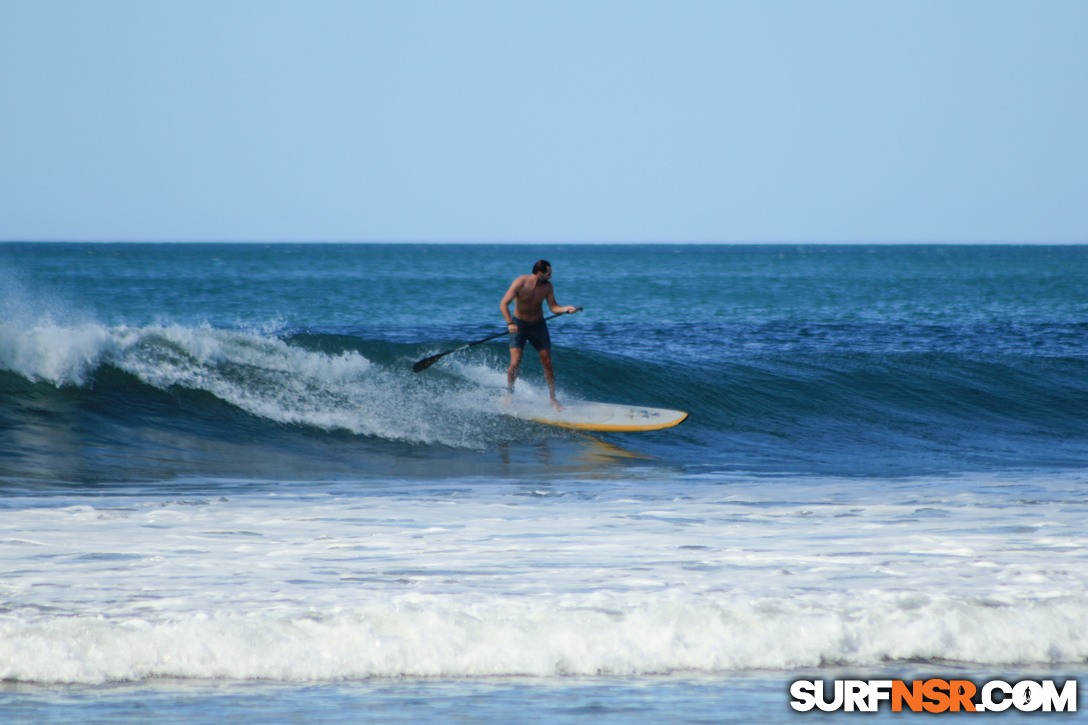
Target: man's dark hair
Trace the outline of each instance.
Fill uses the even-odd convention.
[[[551,267],[550,263],[542,259],[537,261],[534,265],[532,269],[532,273],[535,274],[543,272],[547,270]]]

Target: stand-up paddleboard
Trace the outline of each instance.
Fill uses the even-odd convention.
[[[549,425],[584,431],[619,432],[652,431],[676,426],[687,418],[688,414],[682,411],[601,403],[576,403],[563,406],[562,411],[557,411],[547,402],[531,402],[515,400],[511,402],[503,401],[500,405],[505,414]]]

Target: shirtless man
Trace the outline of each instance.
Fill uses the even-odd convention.
[[[576,307],[560,306],[556,303],[553,286],[550,280],[552,273],[550,264],[542,259],[534,264],[531,275],[523,275],[515,279],[501,301],[500,308],[509,330],[511,360],[507,375],[508,389],[512,394],[518,374],[526,341],[532,344],[539,354],[552,403],[557,411],[562,409],[556,398],[554,376],[550,352],[550,339],[541,304],[546,300],[553,314],[576,312]],[[508,306],[514,301],[514,312],[512,317]]]

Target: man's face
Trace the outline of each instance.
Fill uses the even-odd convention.
[[[549,281],[552,275],[552,269],[549,267],[542,272],[537,273],[538,280],[542,282]]]

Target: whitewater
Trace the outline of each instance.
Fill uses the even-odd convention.
[[[153,678],[216,678],[300,681],[412,676],[576,675],[727,671],[877,664],[891,660],[961,661],[997,666],[1083,661],[1088,655],[1088,607],[1085,508],[1057,502],[1081,490],[1075,481],[1057,480],[1034,492],[1042,497],[1011,518],[1002,514],[1024,484],[1005,480],[973,482],[974,491],[944,496],[937,480],[895,506],[849,481],[825,482],[819,494],[797,485],[688,482],[681,497],[643,481],[605,488],[581,482],[539,488],[486,483],[443,492],[418,485],[373,485],[364,497],[350,492],[232,494],[209,499],[113,498],[79,502],[61,498],[44,507],[9,499],[0,519],[6,610],[0,624],[0,678],[51,683],[95,683]]]

